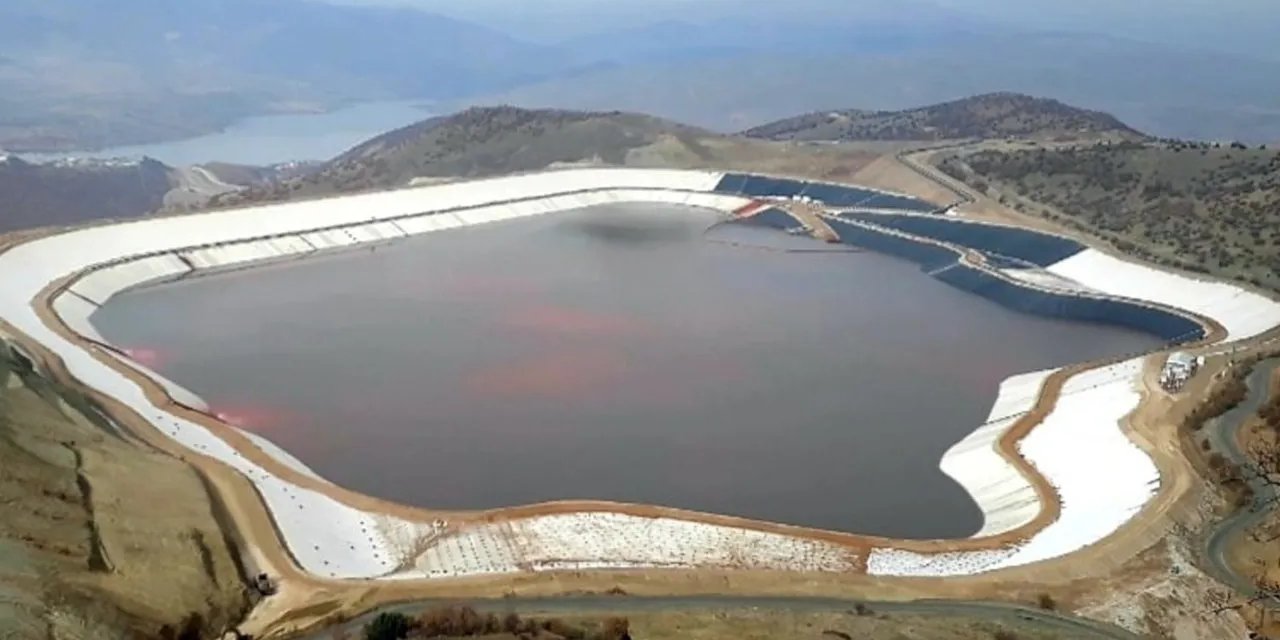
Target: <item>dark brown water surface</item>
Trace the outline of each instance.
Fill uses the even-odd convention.
[[[980,513],[964,491],[937,469],[942,452],[985,420],[1000,381],[1009,375],[1153,346],[1156,340],[1134,332],[1020,315],[926,277],[913,264],[870,253],[788,253],[723,243],[828,249],[828,245],[770,230],[713,225],[716,214],[682,207],[612,206],[435,233],[387,246],[179,282],[122,294],[93,317],[107,339],[153,358],[157,368],[248,429],[268,437],[332,481],[365,493],[438,509],[496,507],[556,499],[585,498],[652,503],[846,531],[924,538],[969,535],[981,525]]]

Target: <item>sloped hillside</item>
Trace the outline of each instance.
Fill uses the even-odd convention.
[[[870,111],[854,109],[816,112],[774,122],[747,130],[744,136],[776,140],[819,141],[890,140],[941,140],[975,138],[1087,138],[1106,137],[1125,140],[1138,140],[1146,137],[1109,114],[1073,107],[1054,100],[1013,93],[991,93],[924,107],[899,111]]]
[[[223,529],[208,490],[198,474],[181,460],[134,444],[103,419],[84,394],[33,374],[28,362],[11,354],[9,345],[0,340],[0,509],[0,638],[78,640],[117,638],[214,638],[239,621],[251,605],[238,551],[228,532]]]
[[[159,209],[167,192],[174,186],[172,170],[162,163],[149,159],[134,163],[31,164],[16,157],[0,158],[0,194],[4,195],[0,207],[0,232],[32,227],[67,225],[100,219],[138,217]]]
[[[1016,208],[1045,217],[1108,240],[1123,251],[1166,264],[1280,290],[1280,153],[1273,149],[1203,143],[1169,142],[1154,144],[1104,144],[1062,148],[989,149],[947,158],[940,164],[943,171]]]
[[[370,187],[400,184],[415,177],[474,177],[540,169],[560,163],[625,165],[629,151],[669,139],[693,156],[705,156],[708,152],[696,141],[702,131],[643,115],[614,112],[579,112],[555,110],[529,110],[510,107],[472,108],[449,117],[435,118],[379,136],[334,159],[307,181],[328,181],[343,189],[351,186]]]

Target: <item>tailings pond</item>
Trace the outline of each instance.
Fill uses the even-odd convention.
[[[433,233],[388,245],[175,282],[121,294],[92,318],[106,337],[200,396],[229,421],[269,438],[335,483],[375,496],[436,508],[486,508],[576,498],[651,503],[845,531],[922,538],[967,536],[981,527],[981,514],[961,487],[937,470],[941,454],[985,420],[1001,380],[1014,374],[1153,347],[1155,339],[1131,331],[1024,316],[934,280],[906,261],[736,223],[717,225],[718,213],[682,207],[626,204]]]

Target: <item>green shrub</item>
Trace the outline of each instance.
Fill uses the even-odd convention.
[[[399,640],[406,638],[413,625],[413,621],[409,616],[396,612],[382,612],[364,627],[364,635],[366,640]]]

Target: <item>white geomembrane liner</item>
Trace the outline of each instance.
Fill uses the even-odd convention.
[[[53,301],[52,306],[55,312],[69,328],[80,335],[97,342],[107,343],[90,321],[90,316],[98,309],[97,305],[71,292],[60,293]]]
[[[672,202],[732,211],[751,202],[747,197],[710,193],[723,176],[713,172],[584,168],[280,204],[169,218],[154,218],[69,232],[20,245],[0,255],[7,287],[0,299],[0,316],[60,356],[73,376],[132,406],[183,445],[229,464],[251,479],[274,516],[284,542],[303,569],[322,576],[411,578],[525,570],[676,566],[723,566],[832,571],[855,570],[859,560],[846,548],[820,541],[680,520],[595,512],[544,516],[454,531],[444,522],[418,523],[367,513],[269,475],[204,428],[152,408],[138,386],[44,326],[30,302],[48,283],[98,265],[137,255],[158,254],[90,271],[71,290],[97,305],[126,288],[187,274],[191,267],[172,252],[183,252],[196,269],[217,268],[416,234],[612,202]],[[1027,563],[1073,551],[1112,532],[1149,498],[1158,480],[1153,463],[1120,431],[1119,422],[1137,404],[1136,365],[1074,377],[1055,411],[1022,442],[1022,452],[1063,497],[1063,517],[1019,548],[933,554],[876,548],[866,560],[869,572],[882,575],[956,575]],[[1089,250],[1050,267],[1045,271],[1104,293],[1186,308],[1221,321],[1235,338],[1255,334],[1280,323],[1280,305],[1229,285],[1197,281],[1126,262]],[[1032,402],[1047,371],[1006,380],[987,424],[950,450],[940,466],[968,489],[985,512],[983,535],[1015,528],[1032,513],[1025,480],[993,448],[1000,435]],[[299,473],[316,475],[274,444],[249,434],[257,447]],[[87,303],[54,301],[72,327],[83,329]]]
[[[269,456],[292,470],[301,474],[323,482],[329,482],[291,454],[268,439],[245,429],[241,429],[242,434],[258,448]]]
[[[1280,325],[1280,303],[1263,296],[1224,282],[1202,280],[1123,260],[1095,249],[1086,250],[1047,267],[1046,271],[1106,294],[1151,302],[1192,312],[1215,320],[1226,329],[1231,340],[1240,340],[1255,336]]]
[[[1079,283],[1044,270],[1036,269],[999,269],[998,271],[1005,277],[1037,287],[1061,290],[1098,296],[1099,292]]]
[[[855,571],[860,559],[856,552],[840,545],[772,533],[666,518],[653,518],[609,512],[590,512],[530,517],[526,519],[480,525],[443,537],[418,558],[416,568],[431,577],[461,576],[518,571],[520,562],[536,570],[562,570],[646,567],[675,568],[713,567],[838,572]]]
[[[943,554],[923,554],[893,549],[878,549],[872,552],[867,571],[874,575],[942,576],[967,574],[1027,564],[1072,553],[1109,535],[1131,518],[1159,488],[1159,473],[1153,461],[1125,435],[1119,424],[1138,406],[1142,357],[1124,362],[1074,375],[1065,384],[1053,411],[1019,443],[1020,453],[1058,490],[1062,504],[1060,518],[1019,546],[985,552],[962,552]]]
[[[209,407],[205,401],[197,395],[148,367],[125,355],[109,350],[103,350],[116,360],[150,378],[164,389],[167,394],[175,401],[187,407],[200,411],[208,411]]]
[[[877,548],[872,550],[867,563],[867,571],[868,575],[912,577],[942,577],[978,574],[992,569],[1015,553],[1014,548],[971,551],[932,553],[921,553],[897,549]]]
[[[1034,520],[1040,512],[1040,501],[1035,489],[1023,474],[999,452],[998,443],[1007,430],[1034,406],[1045,381],[1054,371],[1048,370],[1014,376],[1001,383],[997,396],[986,422],[947,451],[940,462],[940,469],[964,487],[983,512],[984,525],[973,537],[995,536],[1018,528]]]
[[[98,305],[104,304],[110,297],[125,290],[145,284],[179,276],[189,272],[190,268],[177,257],[170,255],[163,255],[134,260],[99,268],[78,279],[70,288],[72,292]],[[86,238],[79,238],[80,242],[58,243],[52,242],[73,234],[75,232],[17,246],[5,254],[25,255],[24,249],[49,242],[65,250],[85,250],[93,243]],[[97,259],[78,260],[76,256],[65,256],[65,262],[78,265],[82,268],[110,261],[123,256],[112,251],[110,246],[96,247]],[[38,255],[31,258],[42,261],[27,266],[35,268],[45,262]],[[60,275],[69,275],[77,269],[73,269]],[[104,230],[113,227],[99,227]]]
[[[1067,554],[1093,543],[1112,533],[1133,516],[1158,491],[1160,479],[1156,465],[1121,429],[1120,422],[1138,407],[1141,397],[1139,390],[1142,357],[1082,373],[1067,382],[1053,412],[1020,443],[1020,451],[1059,491],[1062,507],[1059,518],[1033,537],[1014,554],[1002,562],[999,567],[1016,566]]]
[[[245,242],[185,251],[177,253],[197,270],[220,269],[299,256],[314,251],[309,245],[297,238],[292,238],[293,242],[272,241],[266,240]]]

